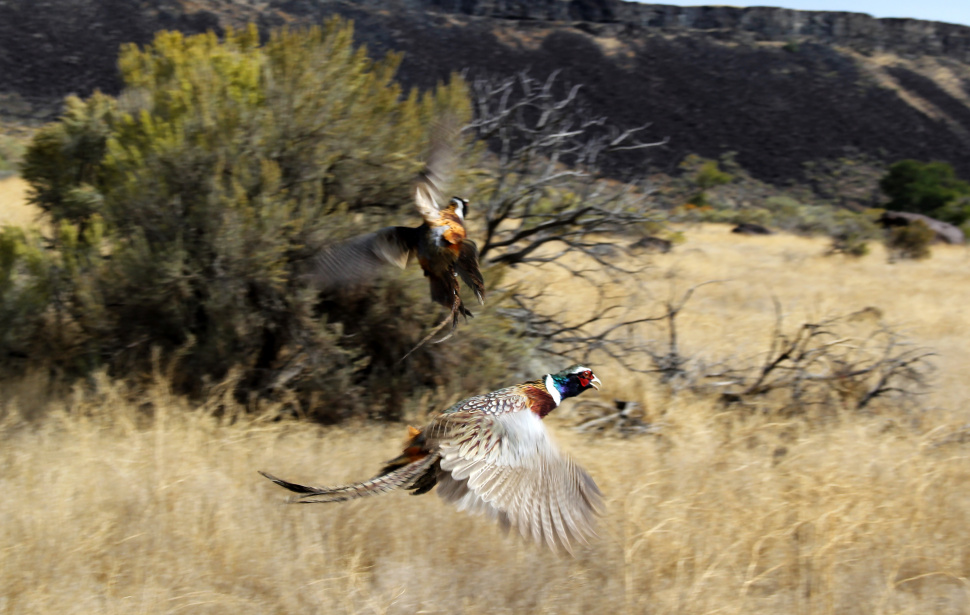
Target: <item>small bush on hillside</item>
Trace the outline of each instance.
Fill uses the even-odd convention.
[[[688,178],[687,182],[693,186],[695,190],[687,199],[689,205],[693,208],[707,208],[713,206],[708,191],[719,186],[731,183],[735,179],[731,174],[721,170],[718,161],[703,158],[695,154],[690,154],[679,165]]]
[[[829,250],[829,254],[840,254],[858,258],[868,255],[870,251],[867,239],[863,235],[853,232],[847,232],[833,237]]]
[[[27,232],[15,227],[5,227],[0,232],[0,326],[0,347],[6,352],[25,357],[32,342],[42,337],[43,321],[37,316],[44,313],[52,300],[51,274],[52,263],[48,252],[44,250],[42,239],[37,231]]]
[[[747,207],[736,210],[728,219],[733,224],[750,223],[768,227],[772,226],[772,217],[771,212],[761,208],[753,207]]]
[[[16,172],[18,166],[24,150],[23,145],[17,140],[0,134],[0,179]]]
[[[910,259],[919,260],[931,257],[931,251],[930,247],[935,238],[935,232],[927,226],[924,222],[917,220],[905,226],[896,227],[891,229],[886,240],[886,244],[889,251],[891,260],[900,259]]]
[[[700,166],[695,175],[695,181],[700,188],[704,190],[729,183],[734,179],[732,175],[721,170],[717,161],[713,160],[706,160]]]
[[[837,210],[834,215],[833,224],[828,230],[828,234],[833,238],[829,252],[854,257],[862,257],[869,253],[868,242],[879,237],[881,232],[875,221],[879,216],[874,212],[855,213],[848,210]]]
[[[885,207],[891,210],[919,213],[958,225],[970,219],[970,184],[957,178],[951,165],[944,162],[923,163],[915,160],[903,160],[891,166],[888,173],[880,182],[880,186],[890,200]]]
[[[53,361],[65,374],[84,374],[105,365],[116,375],[145,373],[156,350],[179,359],[176,383],[184,391],[198,391],[239,365],[245,375],[238,387],[243,397],[285,390],[298,391],[302,411],[330,421],[357,413],[396,416],[415,392],[432,386],[454,391],[481,390],[481,382],[506,382],[523,351],[506,332],[509,326],[486,310],[445,344],[425,346],[404,363],[397,362],[440,317],[417,271],[321,299],[301,282],[306,261],[326,244],[392,223],[416,224],[410,185],[423,163],[433,119],[447,113],[467,122],[470,112],[465,84],[458,78],[426,95],[404,94],[392,79],[400,58],[393,55],[375,62],[353,44],[351,27],[334,19],[323,28],[275,32],[262,44],[255,28],[227,34],[222,42],[213,34],[189,37],[162,31],[148,48],[124,47],[119,64],[127,88],[119,98],[97,94],[86,100],[68,98],[63,118],[39,131],[26,154],[23,175],[33,188],[32,202],[48,213],[58,231],[44,239],[12,230],[3,234],[0,295],[3,355]],[[461,380],[474,373],[480,381]]]
[[[935,211],[933,217],[940,220],[963,228],[970,225],[970,193],[958,196],[950,201],[945,205]]]

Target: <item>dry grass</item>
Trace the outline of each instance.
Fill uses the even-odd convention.
[[[26,227],[31,226],[36,226],[39,218],[37,209],[30,206],[26,203],[28,184],[18,176],[14,176],[4,179],[0,179],[0,226],[11,225]]]
[[[601,292],[610,297],[624,297],[631,316],[639,317],[662,314],[661,301],[678,298],[693,285],[716,281],[697,290],[678,322],[682,351],[712,360],[734,357],[741,359],[756,357],[766,350],[775,318],[774,299],[780,303],[787,331],[794,331],[800,324],[874,307],[882,312],[884,322],[906,334],[913,342],[940,352],[939,369],[928,405],[962,410],[970,390],[965,374],[970,359],[970,312],[960,306],[970,305],[970,286],[966,272],[970,269],[970,251],[962,247],[934,245],[932,258],[925,262],[905,261],[889,265],[885,249],[878,243],[869,244],[873,253],[861,259],[825,255],[829,240],[783,235],[746,237],[732,234],[728,225],[701,225],[686,230],[688,241],[668,254],[651,256],[646,269],[640,276],[604,286]],[[544,300],[578,319],[588,313],[599,291],[553,266],[537,270],[521,270],[514,279],[545,287]],[[636,380],[631,390],[610,390],[616,397],[640,395],[644,384]],[[606,374],[611,382],[631,382],[624,374]],[[653,336],[662,339],[663,331],[655,327]]]
[[[772,295],[778,298],[790,322],[873,306],[941,354],[938,388],[929,403],[942,409],[911,418],[842,414],[821,424],[737,414],[704,399],[662,396],[652,384],[613,369],[598,370],[611,397],[641,396],[664,422],[663,435],[626,440],[572,434],[568,407],[548,420],[561,444],[590,470],[607,496],[608,511],[601,524],[601,538],[571,560],[524,544],[482,519],[456,512],[433,496],[414,498],[399,494],[341,505],[285,506],[285,493],[255,474],[261,468],[293,480],[330,484],[369,476],[394,452],[404,436],[404,426],[351,425],[335,428],[253,419],[217,419],[206,407],[192,409],[157,385],[134,402],[109,381],[99,380],[98,394],[76,394],[33,422],[20,420],[16,404],[8,403],[0,432],[0,487],[0,613],[709,613],[965,613],[970,611],[970,445],[957,437],[965,427],[968,313],[959,307],[970,304],[965,250],[936,248],[930,261],[888,265],[881,253],[858,261],[821,257],[825,242],[782,236],[755,238],[731,236],[723,226],[688,230],[688,243],[661,257],[638,279],[612,288],[649,313],[657,301],[706,279],[730,280],[700,290],[682,321],[685,349],[715,356],[745,356],[762,351],[774,317]],[[551,270],[537,274],[573,306],[585,302]],[[20,405],[26,408],[31,389],[23,388]],[[483,383],[483,391],[505,383]]]

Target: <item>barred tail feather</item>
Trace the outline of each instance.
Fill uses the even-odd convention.
[[[428,455],[423,458],[393,471],[362,482],[333,487],[312,487],[288,482],[260,470],[261,475],[281,486],[300,495],[291,499],[292,503],[320,503],[345,501],[384,493],[399,488],[408,489],[422,477],[439,459],[439,455]]]

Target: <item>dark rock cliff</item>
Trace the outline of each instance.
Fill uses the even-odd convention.
[[[908,19],[879,19],[861,13],[817,11],[803,11],[766,7],[695,6],[685,7],[657,4],[644,4],[619,0],[544,0],[535,2],[504,0],[412,0],[411,6],[474,16],[502,19],[525,19],[543,21],[582,21],[598,23],[619,23],[645,28],[674,31],[720,31],[736,37],[750,36],[753,40],[780,41],[807,38],[826,44],[846,46],[862,52],[886,51],[905,54],[943,56],[970,62],[970,27],[952,24]]]
[[[71,92],[86,94],[97,87],[114,92],[119,86],[114,60],[121,42],[147,43],[156,29],[169,28],[193,32],[257,22],[262,28],[318,22],[335,13],[355,20],[358,38],[377,56],[393,49],[406,53],[399,77],[408,86],[427,87],[464,68],[472,74],[508,75],[523,69],[538,77],[562,68],[562,82],[585,84],[586,101],[592,110],[624,125],[651,124],[647,138],[670,137],[669,145],[649,152],[646,159],[628,159],[625,164],[670,169],[688,152],[713,157],[735,150],[739,162],[759,178],[780,182],[799,177],[808,161],[862,155],[889,162],[905,157],[948,160],[967,178],[970,171],[970,27],[903,19],[877,19],[859,14],[760,8],[682,7],[603,0],[361,0],[353,3],[335,0],[193,0],[42,0],[32,3],[0,0],[0,92],[15,92],[29,100],[50,100]]]

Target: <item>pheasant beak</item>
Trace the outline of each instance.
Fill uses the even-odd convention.
[[[599,390],[601,384],[602,384],[600,380],[594,375],[593,376],[589,383],[592,387],[598,390]]]

